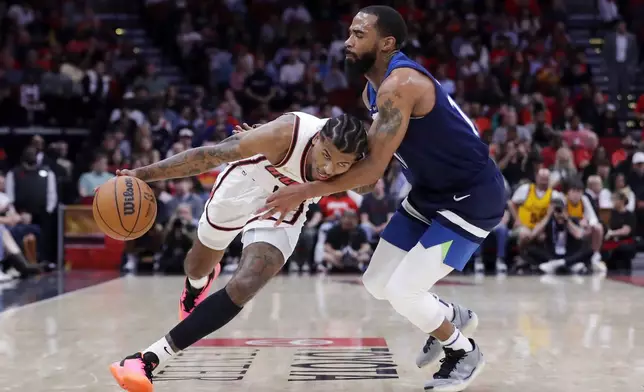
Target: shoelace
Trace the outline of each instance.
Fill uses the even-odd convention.
[[[195,303],[196,299],[201,293],[208,284],[214,277],[214,270],[208,277],[208,281],[205,287],[200,289],[195,289],[188,284],[186,279],[186,289],[187,293],[182,303],[184,307],[184,311],[188,312],[195,307]]]
[[[196,299],[199,294],[199,292],[195,293],[194,292],[192,288],[188,286],[186,289],[186,295],[184,298],[182,302],[184,309],[184,311],[188,311],[193,308],[194,308]]]
[[[462,360],[465,358],[466,353],[462,350],[455,351],[450,349],[445,349],[445,357],[440,360],[441,366],[438,372],[434,374],[434,378],[447,379],[458,364]]]
[[[155,364],[150,363],[145,361],[141,354],[142,353],[137,353],[126,357],[121,361],[120,366],[124,366],[125,361],[130,360],[139,360],[142,365],[143,365],[143,369],[147,378],[152,382],[152,377],[153,377],[152,373],[155,367],[156,367]]]
[[[426,343],[423,348],[423,351],[426,355],[431,345],[435,340],[436,339],[432,336],[431,336],[427,339]]]

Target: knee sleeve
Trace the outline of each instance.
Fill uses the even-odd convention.
[[[420,243],[410,251],[393,273],[385,287],[385,296],[394,309],[426,333],[430,333],[437,329],[445,319],[445,314],[437,298],[428,291],[438,281],[451,272],[452,268],[442,263],[442,252],[440,246],[436,246],[426,249]]]
[[[381,239],[378,244],[367,269],[362,278],[363,284],[367,291],[375,298],[381,300],[386,299],[385,288],[389,281],[395,269],[399,266],[401,262],[408,253],[384,240]]]

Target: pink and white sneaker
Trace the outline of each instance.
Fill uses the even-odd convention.
[[[179,310],[179,319],[184,320],[194,309],[197,306],[207,298],[211,286],[214,280],[221,272],[221,265],[217,264],[213,272],[208,275],[208,282],[202,289],[195,289],[191,286],[190,286],[188,278],[186,278],[184,288],[181,295]]]
[[[152,382],[152,372],[158,364],[153,362],[149,357],[149,353],[156,359],[156,355],[148,352],[146,357],[140,353],[136,353],[123,359],[122,361],[113,363],[109,368],[114,378],[123,389],[129,392],[153,392],[154,388]]]

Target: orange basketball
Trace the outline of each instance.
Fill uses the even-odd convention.
[[[153,226],[157,213],[157,204],[153,191],[145,182],[135,177],[123,176],[117,176],[102,185],[96,190],[93,202],[93,216],[100,229],[109,237],[119,240],[131,240],[141,237]]]

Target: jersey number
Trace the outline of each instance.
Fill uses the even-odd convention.
[[[472,131],[476,136],[480,136],[477,128],[467,115],[466,115],[458,105],[452,98],[452,97],[447,94],[446,94],[448,100],[450,104],[459,114],[467,124],[468,124]],[[437,81],[435,82],[439,85],[441,84]]]

